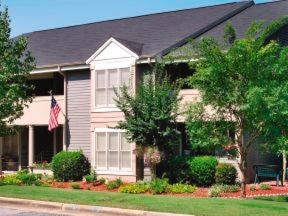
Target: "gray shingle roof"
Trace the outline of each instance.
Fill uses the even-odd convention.
[[[24,35],[28,38],[28,48],[34,56],[38,67],[43,66],[69,64],[83,63],[104,43],[111,37],[117,38],[123,44],[142,57],[152,57],[159,53],[176,44],[180,41],[194,34],[200,34],[203,29],[206,30],[216,24],[223,21],[223,17],[226,19],[254,3],[250,1],[232,3],[220,5],[198,8],[169,12],[107,21],[93,23],[75,26],[60,28],[29,33]]]
[[[288,16],[288,0],[279,0],[281,1],[276,1],[272,2],[257,4],[250,7],[243,11],[243,12],[236,15],[230,19],[229,20],[232,24],[236,30],[237,38],[241,38],[245,36],[245,32],[251,23],[256,20],[263,21],[266,23],[269,23],[279,18],[284,16]],[[216,38],[218,39],[222,39],[223,31],[224,28],[227,23],[228,22],[223,22],[223,23],[205,33],[205,34],[201,35],[201,37],[207,36],[211,36]]]

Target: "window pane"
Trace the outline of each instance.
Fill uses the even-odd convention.
[[[104,89],[97,89],[95,93],[96,93],[96,106],[102,105],[106,105],[106,90]]]
[[[112,89],[108,89],[108,104],[115,104],[114,98],[116,98],[116,96],[113,87]]]
[[[131,147],[131,143],[128,142],[124,136],[123,132],[121,135],[121,150],[126,150],[130,151]]]
[[[118,152],[118,133],[109,133],[109,150],[117,150]]]
[[[121,85],[125,84],[124,83],[128,86],[129,86],[129,80],[130,72],[130,68],[122,68],[120,69],[121,77]]]
[[[109,152],[109,167],[118,167],[118,152]]]
[[[100,71],[96,71],[96,88],[105,88],[105,71],[103,70],[98,70]]]
[[[121,152],[121,168],[131,168],[131,153],[129,152]]]
[[[109,88],[114,87],[118,87],[118,81],[117,77],[118,79],[117,73],[118,75],[117,69],[110,69],[112,70],[108,70],[108,74],[109,78],[108,80],[109,84],[108,86]]]
[[[107,159],[106,156],[106,152],[100,151],[102,152],[97,152],[96,155],[96,166],[99,167],[104,167],[108,166],[106,164]]]
[[[97,133],[96,136],[96,151],[99,150],[106,150],[106,134],[104,133]]]

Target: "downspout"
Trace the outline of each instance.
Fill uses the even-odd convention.
[[[67,115],[67,76],[65,72],[64,74],[61,70],[61,66],[58,66],[58,73],[62,75],[64,79],[64,97],[65,113],[65,117],[64,115],[65,121],[63,125],[63,151],[67,151],[67,126],[68,122]]]

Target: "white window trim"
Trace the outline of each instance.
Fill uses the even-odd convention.
[[[118,87],[116,88],[120,88],[121,80],[120,81],[121,75],[120,69],[127,68],[129,68],[129,79],[131,75],[131,67],[130,63],[129,66],[124,66],[120,65],[119,67],[108,67],[104,69],[96,69],[92,72],[94,72],[95,81],[94,79],[94,97],[93,101],[94,101],[93,111],[96,112],[118,112],[122,111],[118,108],[117,108],[115,104],[108,104],[108,82],[109,76],[108,71],[111,70],[116,69],[117,71],[117,81]],[[97,92],[96,94],[97,86],[97,71],[100,71],[103,70],[105,71],[105,86],[106,92],[105,90],[106,104],[104,105],[99,105],[97,106],[96,102],[96,98]],[[129,84],[132,85],[132,83]]]
[[[113,174],[122,175],[133,175],[133,168],[132,170],[133,164],[132,155],[132,151],[131,149],[130,156],[130,164],[131,164],[130,168],[126,168],[122,170],[116,169],[111,168],[111,169],[108,168],[108,164],[106,163],[106,169],[103,168],[105,167],[97,168],[96,165],[96,133],[109,133],[113,132],[116,133],[122,133],[126,130],[107,128],[95,128],[93,138],[94,136],[94,144],[93,142],[94,148],[94,161],[95,167],[94,167],[98,175],[99,174],[105,174],[110,175],[108,174],[115,175]],[[108,148],[106,148],[106,160],[107,160],[108,152]],[[120,154],[120,151],[119,142],[118,145],[118,151]],[[107,144],[107,134],[106,135],[106,146]],[[119,136],[118,134],[118,138],[119,139]],[[118,140],[118,142],[120,141]],[[105,161],[107,162],[109,161]]]

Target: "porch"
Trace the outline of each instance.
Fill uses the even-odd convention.
[[[47,131],[48,126],[35,126],[31,125],[22,127],[18,133],[12,136],[2,137],[0,139],[0,170],[5,172],[12,171],[17,171],[27,167],[32,166],[34,162],[42,162],[44,161],[48,163],[51,162],[53,156],[57,153],[63,150],[63,126],[61,125],[52,132]]]

